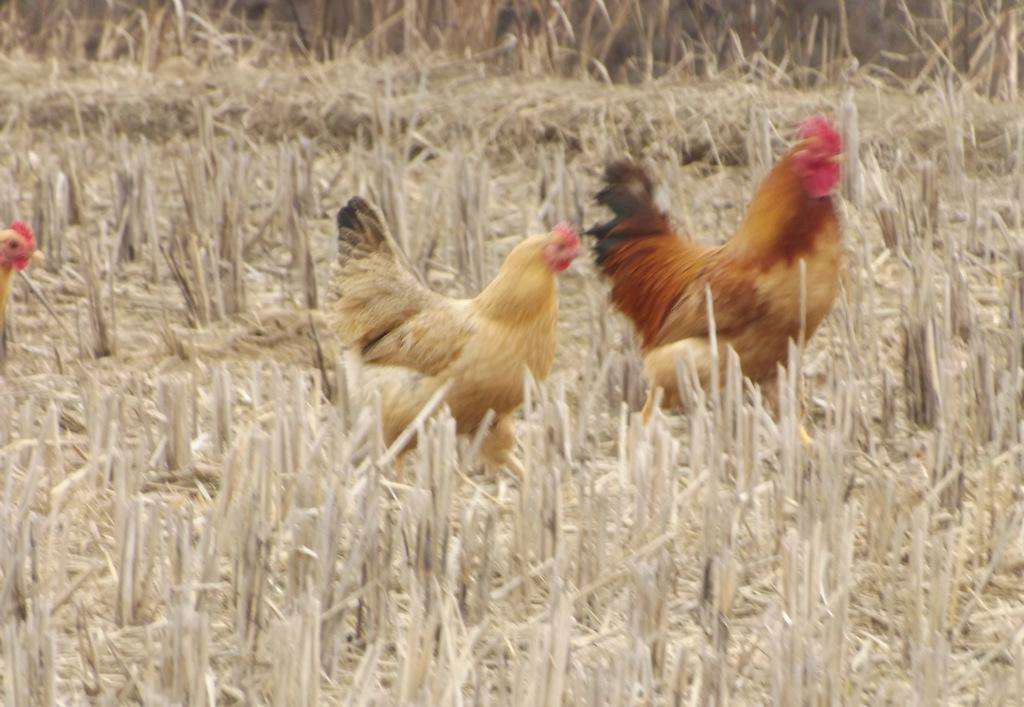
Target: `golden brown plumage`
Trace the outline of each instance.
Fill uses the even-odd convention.
[[[691,358],[704,385],[712,372],[706,290],[711,292],[717,341],[737,351],[744,374],[758,383],[773,380],[779,363],[786,361],[789,339],[798,340],[803,323],[805,336],[810,337],[830,309],[837,292],[841,252],[840,229],[830,194],[837,181],[842,142],[830,124],[822,118],[812,118],[800,128],[800,142],[780,159],[760,185],[737,232],[721,247],[705,247],[678,236],[671,228],[666,214],[657,206],[652,181],[641,166],[623,161],[608,166],[597,200],[613,212],[614,218],[587,231],[597,238],[594,249],[597,266],[611,282],[611,302],[634,323],[641,340],[646,375],[651,383],[644,418],[650,417],[656,388],[662,387],[667,405],[678,403],[677,358]],[[806,320],[801,323],[800,260],[806,263]]]
[[[512,452],[514,438],[510,416],[522,402],[523,377],[528,369],[537,381],[547,377],[555,356],[557,306],[557,273],[567,268],[578,252],[579,240],[575,232],[561,225],[550,233],[525,239],[510,252],[495,279],[474,299],[453,299],[437,294],[423,285],[406,265],[380,214],[368,202],[355,197],[338,213],[340,251],[336,287],[341,293],[334,307],[334,317],[344,342],[360,351],[364,362],[407,368],[409,373],[385,385],[382,391],[385,438],[390,445],[438,390],[450,383],[445,399],[461,434],[474,434],[490,408],[497,415],[481,451],[491,466],[506,465],[522,471]]]

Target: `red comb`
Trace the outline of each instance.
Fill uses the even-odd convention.
[[[833,154],[839,154],[842,150],[842,138],[831,121],[823,115],[815,115],[806,119],[800,124],[797,134],[798,139],[816,138],[821,142],[824,149]]]
[[[568,223],[563,222],[558,224],[554,227],[553,232],[571,241],[578,243],[579,241],[579,236],[575,229]]]
[[[30,247],[34,247],[35,243],[34,235],[30,226],[24,222],[17,219],[16,221],[12,222],[9,228],[25,239]]]

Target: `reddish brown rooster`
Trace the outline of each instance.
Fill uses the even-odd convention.
[[[755,382],[773,382],[779,362],[786,362],[789,339],[798,339],[802,328],[808,338],[831,309],[837,291],[841,256],[840,227],[830,194],[838,182],[842,148],[841,138],[828,119],[815,116],[800,125],[797,144],[782,157],[760,185],[737,232],[721,247],[704,247],[674,233],[665,212],[656,204],[652,180],[641,166],[624,160],[607,166],[604,186],[595,199],[613,212],[614,218],[587,231],[597,239],[593,249],[598,267],[611,283],[611,302],[633,322],[640,337],[650,389],[643,414],[646,421],[653,410],[656,389],[662,387],[666,406],[678,405],[677,358],[689,358],[705,386],[710,378],[712,361],[706,292],[711,294],[718,343],[730,346],[738,353],[743,373]],[[806,308],[801,322],[800,261],[806,262]]]

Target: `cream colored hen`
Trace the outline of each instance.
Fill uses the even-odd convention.
[[[411,372],[382,385],[384,436],[390,445],[440,389],[449,384],[444,400],[456,421],[458,434],[475,435],[490,409],[497,415],[480,448],[484,463],[493,469],[503,465],[520,474],[524,471],[513,450],[515,438],[512,415],[522,402],[524,376],[528,370],[536,381],[545,380],[551,369],[556,349],[557,277],[579,253],[579,236],[568,226],[558,226],[549,233],[526,238],[511,251],[494,280],[472,299],[451,299],[428,289],[407,267],[379,211],[357,196],[338,212],[339,265],[334,284],[339,296],[331,308],[335,326],[345,344],[359,351],[365,363],[402,367]]]

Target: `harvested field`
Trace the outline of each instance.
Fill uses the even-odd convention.
[[[911,88],[852,66],[819,86],[801,88],[763,68],[701,78],[677,73],[629,85],[501,66],[491,59],[427,52],[371,59],[359,48],[318,63],[259,45],[260,56],[175,57],[145,67],[131,60],[83,61],[16,53],[0,58],[0,220],[31,220],[48,260],[15,280],[0,378],[0,679],[7,704],[863,704],[1018,704],[1024,684],[1024,131],[1020,101],[983,95],[956,80],[926,76]],[[627,154],[645,158],[662,180],[679,229],[706,243],[722,242],[739,222],[759,178],[791,140],[797,120],[816,111],[835,116],[850,148],[841,200],[848,270],[835,309],[791,366],[785,399],[806,401],[811,446],[801,445],[793,403],[778,423],[734,376],[687,413],[639,424],[644,385],[630,326],[607,306],[606,288],[583,257],[561,279],[558,359],[551,379],[529,388],[516,428],[528,478],[481,476],[471,447],[444,413],[425,422],[401,483],[380,437],[374,372],[340,349],[327,319],[337,209],[356,193],[378,202],[415,265],[440,292],[472,295],[491,278],[511,245],[564,219],[586,226],[604,215],[590,199],[605,160]]]

